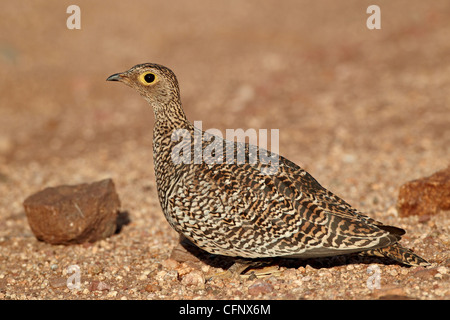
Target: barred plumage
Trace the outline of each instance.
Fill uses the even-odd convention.
[[[378,222],[363,214],[323,187],[307,172],[287,159],[277,155],[278,167],[275,174],[264,173],[265,164],[260,161],[253,163],[248,161],[253,153],[268,152],[245,143],[227,141],[199,130],[188,121],[182,108],[177,80],[173,72],[164,66],[149,63],[135,66],[128,71],[110,76],[107,80],[123,82],[138,91],[153,107],[155,118],[153,137],[153,152],[159,200],[166,219],[173,228],[203,250],[214,254],[251,259],[258,258],[285,257],[301,258],[322,257],[358,252],[388,257],[407,265],[427,265],[426,261],[398,243],[405,230]],[[215,163],[203,158],[200,164],[193,161],[176,163],[172,158],[174,149],[180,142],[174,133],[177,129],[189,138],[191,157],[196,153],[195,147],[201,144],[203,151],[214,142],[222,142],[224,155],[231,143],[236,157],[238,150],[244,149],[247,161],[243,163],[230,163],[224,160]]]

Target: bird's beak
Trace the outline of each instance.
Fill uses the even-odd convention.
[[[115,74],[114,74],[110,76],[105,80],[107,81],[122,81],[124,77],[125,76],[121,73],[117,73]]]

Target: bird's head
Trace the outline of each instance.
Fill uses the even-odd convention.
[[[121,73],[117,73],[112,75],[105,80],[110,81],[117,81],[122,82],[136,90],[152,105],[156,113],[159,109],[168,107],[173,102],[179,103],[179,91],[178,82],[174,73],[169,68],[153,63],[138,64],[127,71]]]

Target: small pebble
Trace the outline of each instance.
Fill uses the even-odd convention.
[[[259,281],[249,287],[248,289],[248,293],[251,295],[257,295],[267,293],[271,293],[274,289],[274,288],[271,284],[264,281]]]
[[[170,258],[165,260],[161,263],[165,268],[172,269],[176,269],[179,264],[176,260]]]
[[[194,286],[203,288],[205,283],[205,278],[204,273],[198,270],[194,270],[189,273],[185,275],[184,276],[181,281],[182,284],[188,286]]]
[[[441,266],[437,268],[437,271],[441,274],[447,274],[448,270],[445,266]]]
[[[388,273],[393,276],[397,276],[398,275],[398,271],[394,269],[390,270],[389,269]]]
[[[67,279],[62,277],[60,277],[50,278],[49,283],[50,287],[55,288],[62,288],[67,286]]]

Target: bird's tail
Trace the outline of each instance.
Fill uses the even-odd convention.
[[[402,247],[400,244],[396,243],[387,247],[369,250],[364,252],[364,254],[378,256],[383,257],[387,257],[403,264],[411,266],[427,266],[431,264],[427,261],[414,253],[409,249]]]

